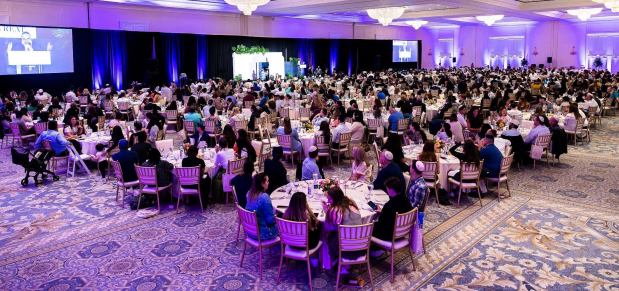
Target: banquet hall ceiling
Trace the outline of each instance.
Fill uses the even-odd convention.
[[[402,6],[406,7],[404,15],[398,19],[394,21],[393,25],[405,25],[404,21],[419,19],[430,21],[429,26],[454,25],[470,23],[479,23],[474,16],[493,14],[502,14],[506,16],[496,25],[510,25],[536,21],[559,19],[571,21],[580,21],[574,16],[568,15],[566,10],[573,9],[604,6],[589,0],[273,0],[267,4],[259,7],[253,14],[264,16],[274,16],[329,20],[362,23],[376,23],[376,20],[370,18],[365,11],[370,8]],[[235,7],[227,4],[222,0],[77,0],[85,2],[111,2],[129,5],[141,5],[236,13],[240,13]],[[606,20],[619,17],[619,13],[613,13],[605,8],[602,13],[594,16],[589,20]]]

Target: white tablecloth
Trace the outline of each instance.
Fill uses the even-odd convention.
[[[82,154],[96,155],[96,145],[101,143],[107,146],[111,138],[109,135],[105,135],[99,136],[95,134],[91,135],[93,136],[90,136],[78,139],[78,142],[81,144],[82,148]]]
[[[325,194],[319,189],[315,190],[311,190],[313,195],[308,195],[308,186],[313,187],[313,181],[301,181],[296,183],[289,183],[288,185],[282,186],[272,192],[271,196],[273,207],[278,211],[283,213],[288,207],[292,194],[296,192],[304,192],[307,196],[307,201],[313,212],[318,214],[317,218],[321,221],[325,221],[325,215],[322,205],[322,200],[326,198]],[[376,213],[368,206],[368,201],[372,201],[376,204],[382,207],[389,199],[386,193],[381,190],[374,190],[368,197],[368,183],[348,181],[340,187],[345,191],[345,195],[354,201],[360,209],[360,213],[362,218],[363,223],[370,223]],[[324,240],[321,252],[321,259],[323,264],[323,268],[330,269],[332,264],[327,245]]]

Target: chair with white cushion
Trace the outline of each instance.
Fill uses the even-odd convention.
[[[438,162],[422,162],[424,165],[424,172],[423,170],[422,175],[429,190],[430,189],[434,189],[437,207],[440,207],[438,192],[440,188],[440,183],[438,177]]]
[[[122,169],[120,162],[116,161],[111,161],[114,175],[117,181],[116,184],[116,200],[118,203],[120,191],[122,189],[121,205],[124,209],[124,199],[128,188],[132,188],[139,185],[139,180],[131,181],[124,181]]]
[[[549,159],[551,155],[552,156],[549,152],[551,139],[552,135],[549,133],[550,134],[546,134],[538,135],[535,140],[531,148],[530,157],[533,161],[533,168],[535,169],[537,158],[533,156],[533,147],[539,147],[541,148],[543,152],[545,152],[547,164],[551,164]],[[541,161],[541,157],[539,160]]]
[[[253,246],[258,249],[259,257],[259,267],[260,279],[262,279],[262,249],[272,247],[280,244],[280,238],[279,236],[269,240],[264,241],[260,239],[260,230],[256,213],[253,211],[249,211],[244,209],[237,204],[236,207],[243,228],[246,235],[243,249],[240,262],[240,266],[242,267],[243,262],[247,245]]]
[[[140,187],[138,201],[138,205],[137,209],[140,209],[140,203],[142,194],[156,195],[157,199],[157,207],[159,212],[161,210],[160,203],[160,193],[168,189],[172,186],[172,182],[168,185],[159,187],[158,180],[156,174],[156,167],[143,167],[135,165],[135,167],[139,182]]]
[[[278,272],[278,284],[284,257],[295,260],[306,261],[307,267],[308,269],[309,283],[310,290],[313,290],[312,283],[310,257],[318,253],[322,245],[322,241],[319,241],[316,247],[309,249],[309,225],[307,221],[303,222],[290,221],[280,218],[276,218],[276,219],[281,241],[281,249],[280,262]]]
[[[461,195],[463,190],[468,189],[472,189],[477,190],[480,201],[480,206],[483,207],[483,204],[479,187],[480,183],[479,177],[480,179],[481,170],[483,167],[483,160],[478,163],[480,164],[461,162],[460,165],[460,178],[461,179],[457,180],[452,177],[448,177],[448,182],[455,185],[459,187],[457,205],[460,206],[460,201]]]
[[[374,223],[359,225],[339,225],[338,228],[339,248],[338,265],[338,269],[336,283],[336,291],[339,287],[340,275],[342,266],[347,265],[357,265],[366,264],[371,286],[373,290],[373,283],[370,262],[370,257],[369,253],[371,242]],[[363,251],[367,252],[362,256],[355,259],[347,259],[341,255],[347,252],[359,252]]]
[[[200,179],[202,175],[202,170],[199,165],[195,167],[178,167],[174,169],[175,174],[178,180],[179,187],[177,203],[177,213],[179,208],[182,197],[187,195],[191,195],[198,196],[202,212],[204,211],[204,209],[201,197],[201,192]],[[191,186],[193,187],[186,187]]]
[[[504,157],[502,161],[500,170],[499,175],[498,177],[487,177],[486,180],[487,181],[493,182],[497,184],[497,195],[499,202],[501,196],[499,192],[501,183],[504,182],[507,190],[508,195],[506,196],[511,197],[511,192],[509,188],[508,181],[508,177],[507,175],[511,167],[513,160],[513,154]]]
[[[390,252],[391,262],[391,282],[394,282],[394,258],[395,252],[403,249],[408,248],[411,258],[413,266],[413,270],[416,270],[414,258],[411,248],[411,237],[412,229],[417,221],[418,213],[418,209],[416,208],[406,213],[400,214],[396,212],[395,223],[393,229],[393,236],[391,241],[385,241],[375,237],[371,238],[372,243],[376,246],[386,251]]]
[[[294,160],[294,159],[295,154],[300,154],[299,152],[294,150],[292,147],[292,136],[290,135],[279,135],[278,134],[277,139],[278,144],[282,147],[284,156],[291,156],[291,160],[293,165],[295,165]]]

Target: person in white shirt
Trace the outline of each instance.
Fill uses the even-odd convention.
[[[537,137],[541,135],[550,134],[550,130],[547,126],[548,121],[546,117],[542,115],[537,115],[533,120],[534,127],[531,130],[527,136],[525,140],[525,144],[530,145],[534,143]]]
[[[363,140],[366,126],[364,125],[363,121],[363,117],[361,113],[358,113],[354,115],[354,120],[350,128],[350,132],[352,133],[351,137],[351,141],[359,142],[359,143]]]
[[[362,147],[354,147],[352,151],[352,157],[353,159],[350,180],[355,181],[370,182],[371,174],[371,169],[368,162],[367,163],[365,152]]]
[[[315,127],[319,127],[322,122],[325,121],[329,122],[329,118],[327,116],[327,110],[328,109],[324,108],[313,118],[312,123]]]
[[[335,128],[332,129],[332,148],[339,149],[340,147],[340,137],[342,133],[350,132],[349,128],[347,127],[345,123],[342,119],[346,117],[342,116],[341,119],[334,119],[333,123],[334,123]]]
[[[593,94],[589,93],[587,93],[584,104],[582,105],[582,109],[590,114],[594,114],[599,112],[600,110],[598,103],[593,99]],[[589,108],[595,108],[595,112],[589,112]]]
[[[43,89],[39,89],[35,95],[34,97],[39,103],[44,102],[48,102],[51,98],[51,97],[46,91],[45,93]]]
[[[79,99],[76,95],[73,90],[69,90],[65,95],[65,102],[67,103],[71,103],[79,101]]]
[[[465,113],[466,107],[463,105],[459,107],[457,115],[457,119],[461,126],[461,128],[467,128],[468,125],[466,120]]]
[[[173,93],[171,89],[167,86],[163,85],[161,89],[161,94],[165,101],[169,101],[173,100]]]
[[[523,113],[517,107],[516,103],[512,103],[510,107],[511,107],[511,109],[507,111],[508,116],[513,120],[522,121],[522,119]]]
[[[235,153],[233,149],[229,147],[228,143],[225,137],[221,136],[218,141],[218,148],[216,148],[217,153],[216,153],[214,161],[214,167],[211,173],[211,177],[216,177],[220,170],[226,171],[228,166],[228,162],[235,159]]]

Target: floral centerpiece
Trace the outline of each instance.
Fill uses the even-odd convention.
[[[505,121],[502,119],[498,119],[500,120],[497,120],[496,124],[498,129],[503,129],[505,126]]]
[[[327,192],[330,189],[334,188],[338,186],[338,181],[331,179],[328,178],[321,180],[319,184],[323,192]]]
[[[438,139],[436,139],[435,142],[435,151],[436,153],[440,153],[443,148],[445,145],[445,144],[442,140]]]
[[[188,150],[191,145],[190,143],[184,143],[183,145],[183,149],[186,154]]]
[[[314,128],[312,123],[308,122],[304,122],[302,125],[305,131],[310,133],[314,131]]]

